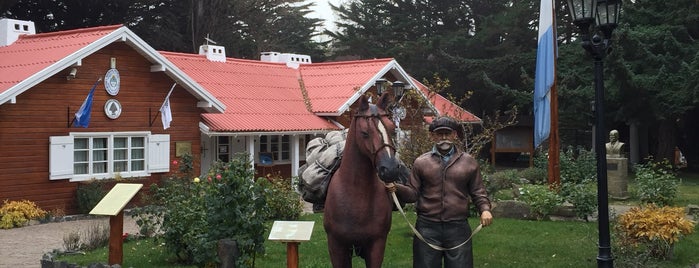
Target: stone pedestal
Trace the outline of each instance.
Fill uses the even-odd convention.
[[[626,199],[629,197],[628,190],[628,159],[626,158],[607,157],[607,166],[608,192],[611,197],[615,199]]]

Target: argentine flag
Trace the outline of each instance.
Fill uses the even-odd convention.
[[[535,86],[533,99],[534,105],[534,148],[538,147],[541,143],[549,137],[551,122],[551,107],[550,103],[551,97],[551,88],[554,84],[556,51],[555,32],[553,9],[553,0],[541,0],[540,9],[540,15],[538,33],[538,42],[536,66],[535,81]]]

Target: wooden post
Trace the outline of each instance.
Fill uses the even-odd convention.
[[[270,232],[268,240],[279,241],[286,244],[287,250],[287,268],[298,268],[299,262],[298,248],[301,241],[310,241],[314,223],[313,221],[275,221]]]
[[[122,209],[118,214],[114,216],[110,216],[110,230],[109,247],[109,251],[108,264],[111,265],[117,264],[121,265],[123,262],[123,236],[122,238],[123,230],[123,219],[124,213]]]
[[[143,184],[117,183],[102,199],[90,212],[91,215],[106,215],[110,216],[110,230],[109,247],[108,264],[111,265],[117,264],[122,265],[123,259],[123,232],[124,214],[123,210],[126,205],[138,192],[142,188]]]
[[[287,268],[298,268],[299,261],[298,250],[299,242],[288,242],[287,245]]]

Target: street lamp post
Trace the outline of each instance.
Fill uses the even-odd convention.
[[[597,259],[598,267],[613,267],[613,260],[611,252],[608,197],[606,151],[604,143],[605,132],[604,121],[604,95],[603,60],[610,48],[612,33],[617,25],[621,7],[621,0],[568,0],[568,6],[575,25],[579,28],[582,35],[582,47],[594,58],[594,83],[595,97],[594,102],[595,122],[594,145],[596,157],[598,200],[598,212],[599,248]]]

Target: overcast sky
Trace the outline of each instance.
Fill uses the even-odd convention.
[[[313,7],[314,13],[308,14],[311,16],[316,18],[320,18],[325,20],[325,27],[327,28],[334,29],[334,23],[333,25],[334,16],[330,7],[329,2],[334,5],[338,5],[341,0],[309,0],[309,2],[315,3],[315,6]]]

